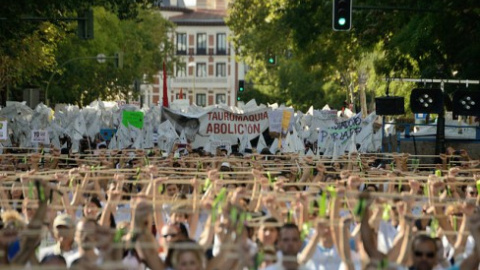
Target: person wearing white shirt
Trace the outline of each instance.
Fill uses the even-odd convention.
[[[298,258],[299,253],[302,247],[302,244],[300,232],[295,224],[285,224],[280,231],[280,236],[278,240],[278,248],[282,255],[281,258],[278,258],[277,262],[265,268],[265,270],[301,270],[308,269],[303,265],[299,265]]]
[[[55,245],[45,247],[39,249],[38,256],[39,261],[42,261],[45,257],[53,255],[62,255],[68,263],[71,258],[77,251],[76,247],[74,243],[74,234],[75,230],[73,221],[71,217],[67,214],[63,214],[56,217],[53,223],[53,232],[56,243]]]

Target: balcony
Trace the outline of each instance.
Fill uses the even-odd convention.
[[[193,87],[193,84],[195,84],[195,87],[227,87],[228,82],[228,78],[226,77],[195,77],[197,78],[189,77],[179,77],[181,78],[176,78],[172,79],[172,86],[175,87],[182,87],[189,88]]]

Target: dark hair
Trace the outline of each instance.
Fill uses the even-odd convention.
[[[270,152],[269,148],[266,147],[262,149],[260,153],[260,154],[265,155],[272,155],[271,150]]]
[[[168,267],[173,268],[173,264],[172,262],[174,253],[175,253],[176,248],[174,247],[170,247],[167,252],[167,255],[165,259],[165,265]],[[180,240],[173,242],[176,244],[190,244],[193,246],[197,246],[199,247],[197,243],[194,240],[188,239],[184,240]],[[181,249],[184,250],[186,249]],[[177,249],[179,249],[178,247]]]
[[[178,228],[179,232],[185,239],[189,239],[190,238],[189,235],[188,229],[186,227],[184,223],[178,222],[174,222],[176,223],[172,223],[171,225],[176,226]]]
[[[294,223],[285,223],[281,228],[281,230],[288,229],[295,229],[295,230],[299,231],[299,230],[298,226]]]
[[[430,242],[435,248],[435,251],[433,252],[437,252],[438,250],[437,244],[434,238],[431,237],[427,235],[421,234],[420,235],[416,235],[413,240],[412,243],[411,248],[412,246],[412,251],[415,251],[415,248],[418,243],[426,242]]]
[[[58,260],[62,262],[66,265],[67,264],[65,258],[61,255],[57,255],[52,254],[45,256],[40,262],[40,264],[45,264],[53,260]]]
[[[97,196],[90,196],[86,198],[85,204],[92,203],[96,205],[97,207],[101,209],[102,208],[101,203]]]

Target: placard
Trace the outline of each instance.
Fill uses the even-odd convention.
[[[143,112],[139,111],[123,111],[122,114],[122,124],[127,127],[131,126],[130,125],[139,129],[142,129],[144,124],[144,116]]]
[[[49,144],[50,143],[48,131],[44,130],[32,130],[31,137],[31,141],[32,143],[36,143]]]

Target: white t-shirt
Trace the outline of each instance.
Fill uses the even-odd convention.
[[[283,265],[283,255],[281,252],[277,252],[277,262],[274,264],[268,266],[263,270],[286,270],[284,266]],[[299,265],[298,270],[310,270],[304,265]],[[297,260],[298,258],[299,254],[298,256],[297,254]]]
[[[382,219],[379,224],[377,245],[377,249],[381,252],[385,254],[387,254],[390,249],[392,248],[393,242],[395,238],[398,233],[398,226],[396,229],[390,222],[386,222]]]
[[[125,221],[127,222],[131,222],[131,211],[130,204],[119,204],[117,207],[116,212],[114,216],[116,224],[118,224]]]
[[[71,263],[73,261],[72,257],[76,255],[78,251],[77,248],[73,248],[72,250],[64,252],[61,251],[59,246],[57,244],[49,246],[41,248],[40,247],[37,257],[40,262],[44,258],[51,255],[59,255],[63,256],[66,261]]]

